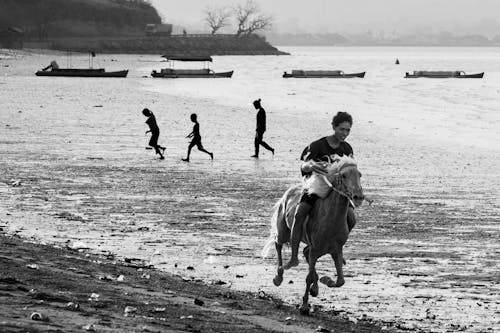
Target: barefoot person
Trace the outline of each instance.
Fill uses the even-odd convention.
[[[311,143],[302,153],[301,158],[304,162],[301,166],[301,171],[304,177],[310,177],[313,171],[319,174],[326,174],[325,162],[331,162],[333,156],[336,155],[342,156],[346,155],[348,156],[353,154],[352,148],[345,140],[349,134],[353,122],[350,114],[346,112],[338,112],[333,118],[332,125],[334,133]],[[319,196],[315,194],[309,194],[304,190],[296,210],[291,236],[291,244],[292,252],[290,261],[283,268],[289,269],[298,265],[298,251],[300,242],[302,238],[302,232],[303,224],[312,208]],[[353,207],[350,206],[348,210],[347,222],[349,231],[353,228],[356,222]]]
[[[270,147],[267,143],[263,141],[263,136],[266,129],[266,114],[264,109],[261,105],[261,98],[253,102],[255,109],[258,110],[257,115],[257,119],[256,134],[254,142],[255,148],[255,154],[250,157],[259,158],[259,146],[261,145],[268,150],[274,155],[274,149]]]
[[[158,144],[158,140],[160,132],[159,128],[157,124],[156,119],[153,113],[153,112],[146,108],[141,112],[148,118],[145,123],[149,126],[150,130],[146,131],[146,134],[150,132],[151,132],[152,135],[148,145],[154,148],[155,152],[160,155],[160,159],[164,159],[164,157],[162,153],[162,151],[164,152],[166,148],[161,146]]]
[[[185,137],[189,138],[193,138],[192,139],[188,147],[187,157],[182,159],[184,161],[189,162],[190,158],[191,151],[194,146],[197,146],[198,150],[199,150],[206,153],[206,154],[210,155],[211,159],[213,159],[213,153],[209,152],[206,150],[204,148],[201,141],[201,137],[199,129],[199,124],[197,120],[197,115],[192,113],[190,117],[191,121],[196,124],[194,124],[192,132]]]

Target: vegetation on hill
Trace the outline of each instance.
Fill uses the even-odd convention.
[[[1,0],[0,5],[0,29],[12,26],[18,27],[24,30],[26,38],[42,40],[55,37],[96,36],[138,35],[143,33],[145,25],[149,23],[161,23],[161,19],[155,8],[147,0],[21,0]]]

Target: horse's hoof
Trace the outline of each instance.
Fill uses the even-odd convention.
[[[336,283],[328,276],[322,276],[319,281],[324,284],[328,287],[331,288],[336,287]]]
[[[273,278],[273,282],[275,286],[280,286],[283,280],[283,277],[278,275]]]
[[[336,288],[343,286],[345,284],[345,280],[343,279],[337,279],[337,281],[335,285],[335,287],[338,287]]]
[[[313,285],[310,289],[310,295],[313,297],[317,297],[319,292],[319,288],[317,284],[315,285]]]
[[[309,315],[310,309],[308,305],[302,305],[299,309],[300,314],[303,315]]]

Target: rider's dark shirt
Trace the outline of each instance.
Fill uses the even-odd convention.
[[[322,138],[313,142],[308,146],[304,150],[301,155],[301,160],[306,161],[313,160],[317,162],[331,162],[334,155],[344,156],[345,155],[349,156],[353,154],[352,147],[346,142],[341,142],[337,148],[332,148],[328,142],[326,137]],[[312,173],[307,173],[301,172],[305,175],[309,175]]]

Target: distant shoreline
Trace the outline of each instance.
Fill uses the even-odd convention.
[[[279,50],[266,41],[266,39],[257,35],[244,36],[228,35],[188,35],[186,36],[148,37],[100,37],[102,38],[86,37],[56,38],[41,42],[32,42],[28,41],[24,42],[23,48],[32,49],[30,48],[78,52],[86,52],[91,51],[102,53],[147,54],[193,55],[288,55],[288,53]]]

